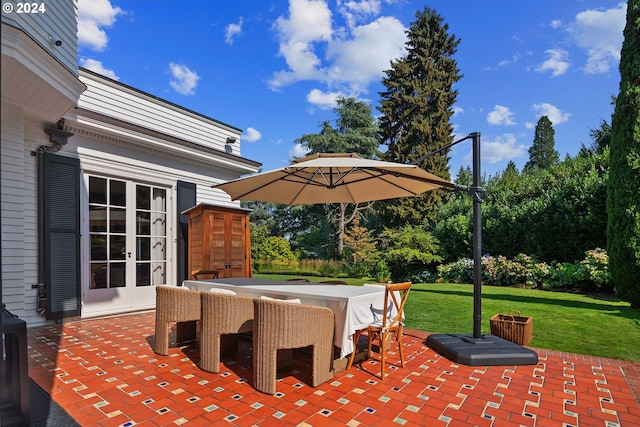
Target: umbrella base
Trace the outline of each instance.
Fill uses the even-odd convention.
[[[538,363],[538,357],[535,351],[490,334],[486,334],[479,338],[475,338],[471,335],[445,334],[432,334],[426,338],[426,344],[435,351],[445,357],[457,363],[470,366],[491,366],[514,365],[533,365]]]

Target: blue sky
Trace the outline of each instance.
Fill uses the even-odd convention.
[[[159,0],[79,0],[79,65],[243,130],[242,156],[261,162],[264,170],[280,167],[305,153],[293,142],[303,134],[319,132],[322,121],[334,119],[335,96],[342,95],[369,102],[376,117],[383,71],[390,68],[390,61],[403,55],[407,29],[425,5],[440,13],[452,34],[462,40],[454,57],[463,76],[455,87],[459,92],[452,121],[456,138],[480,131],[482,138],[482,173],[496,174],[512,159],[521,170],[525,163],[539,116],[547,115],[554,125],[556,147],[562,158],[591,143],[589,131],[612,116],[611,96],[618,93],[619,79],[618,67],[627,2],[600,0],[434,0],[427,3],[407,0],[272,0],[197,1]],[[451,152],[451,175],[471,163],[471,143],[461,143]]]

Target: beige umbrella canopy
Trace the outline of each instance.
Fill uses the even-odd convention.
[[[328,203],[357,203],[394,198],[416,196],[427,191],[439,188],[458,188],[455,184],[427,172],[414,165],[410,165],[366,159],[351,153],[343,154],[319,153],[294,161],[288,166],[212,186],[226,191],[233,200],[252,200],[283,203],[289,205]]]

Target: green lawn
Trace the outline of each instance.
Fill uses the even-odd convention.
[[[484,286],[482,290],[482,333],[490,333],[489,319],[496,313],[506,313],[510,310],[518,310],[524,316],[533,316],[533,338],[528,346],[568,352],[640,362],[640,310],[630,308],[629,304],[615,300],[577,294],[501,287]],[[439,333],[473,333],[473,286],[466,284],[414,284],[406,306],[407,328]],[[290,278],[293,276],[258,275],[254,277],[276,279]],[[345,279],[350,285],[361,285],[365,280]],[[321,281],[329,278],[308,277],[312,281]]]

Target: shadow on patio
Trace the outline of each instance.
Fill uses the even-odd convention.
[[[251,385],[252,371],[250,340],[244,341],[237,357],[225,358],[219,374],[204,372],[195,365],[199,359],[197,344],[171,348],[168,356],[155,355],[150,345],[154,335],[154,312],[142,313],[37,327],[28,330],[30,378],[43,389],[82,426],[182,425],[199,426],[224,425],[249,426],[344,426],[406,425],[549,426],[603,425],[608,427],[640,425],[640,364],[538,349],[539,364],[526,366],[472,367],[456,364],[440,356],[423,343],[429,333],[405,329],[405,368],[392,366],[383,382],[377,376],[380,368],[374,359],[337,374],[332,380],[316,388],[309,386],[308,356],[302,353],[296,364],[278,373],[277,395],[272,396],[258,392]],[[397,354],[390,353],[390,362],[398,362]]]

